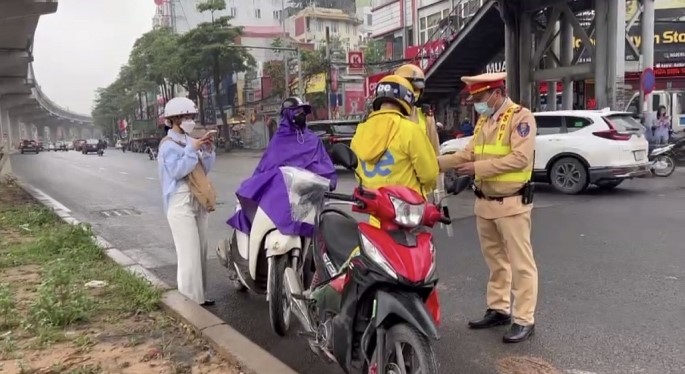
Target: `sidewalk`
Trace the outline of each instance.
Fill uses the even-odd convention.
[[[41,205],[8,178],[0,187],[0,372],[19,373],[42,372],[105,373],[183,373],[236,374],[241,372],[238,365],[220,357],[205,341],[159,309],[162,291],[107,258],[88,227],[64,223],[49,209]]]

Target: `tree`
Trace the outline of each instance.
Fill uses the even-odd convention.
[[[299,94],[305,96],[309,94],[306,90],[312,79],[318,75],[327,72],[330,68],[331,64],[325,57],[325,49],[315,50],[304,50],[300,49],[300,56],[302,64],[301,70],[303,83],[305,92]],[[284,76],[284,64],[282,59],[269,61],[263,66],[264,74],[271,78],[272,82],[273,91],[279,93],[284,92],[285,77]],[[289,60],[289,76],[290,87],[285,95],[294,95],[298,85],[294,83],[298,75],[297,70],[301,68],[296,64],[296,56]],[[284,47],[293,48],[292,46],[288,45],[281,39],[277,38],[272,43],[272,47],[280,48]],[[285,51],[277,51],[276,54],[279,55]],[[287,53],[294,54],[292,51]]]
[[[159,90],[165,102],[174,97],[175,85],[182,80],[179,74],[180,59],[178,55],[178,36],[167,28],[160,28],[147,32],[136,41],[129,57],[129,64],[138,80],[141,90],[156,92]]]
[[[383,40],[369,40],[363,48],[365,59],[366,64],[377,64],[382,62],[386,60],[385,53],[386,55],[386,49]]]
[[[188,91],[196,93],[201,112],[201,121],[204,125],[204,111],[203,92],[209,83],[213,81],[216,103],[220,104],[219,94],[222,81],[227,75],[246,71],[249,67],[254,65],[254,59],[244,48],[236,47],[234,42],[241,34],[241,28],[231,26],[229,17],[214,18],[214,13],[226,8],[225,0],[208,0],[197,5],[200,12],[212,12],[212,22],[202,23],[181,37],[179,41],[181,52],[181,71],[187,86]],[[226,115],[222,106],[218,105],[223,126],[227,124]]]
[[[125,64],[121,69],[119,74],[116,80],[106,88],[98,88],[94,107],[92,113],[95,125],[101,128],[104,133],[113,136],[116,130],[116,125],[118,120],[131,118],[135,112],[136,104],[136,91],[132,89],[135,85],[135,80],[134,69]]]

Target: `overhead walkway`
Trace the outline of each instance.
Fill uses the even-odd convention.
[[[561,80],[565,77],[581,79],[594,77],[595,67],[588,64],[579,64],[575,67],[565,66],[560,62],[554,69],[542,68],[541,58],[553,55],[550,49],[553,40],[561,35],[557,23],[563,20],[565,25],[573,25],[573,31],[562,36],[567,37],[564,43],[572,50],[573,32],[583,28],[575,15],[594,8],[595,2],[590,0],[462,0],[443,21],[438,30],[427,40],[426,46],[434,46],[436,40],[441,40],[445,49],[437,56],[432,56],[426,68],[426,86],[425,97],[429,102],[452,101],[464,87],[460,77],[482,73],[488,64],[503,50],[507,56],[508,85],[510,93],[513,97],[529,101],[535,82]],[[541,38],[537,44],[533,41],[537,36]],[[587,32],[577,32],[587,37]],[[561,58],[555,55],[557,61]]]
[[[46,96],[36,81],[33,71],[33,39],[40,16],[55,13],[58,7],[57,0],[0,0],[0,144],[12,144],[7,148],[15,148],[20,139],[67,140],[84,136],[91,137],[97,134],[91,116],[78,114],[61,107]]]

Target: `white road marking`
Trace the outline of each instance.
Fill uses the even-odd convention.
[[[48,202],[50,206],[58,210],[61,210],[70,213],[72,211],[62,204],[39,189],[33,187],[34,192],[37,194],[44,200]]]
[[[132,213],[130,211],[126,210],[122,210],[123,213],[127,215],[132,215]]]
[[[580,370],[576,369],[572,369],[565,372],[568,374],[597,374],[597,373],[589,371]]]
[[[128,175],[128,173],[123,171],[118,172],[123,175]]]
[[[107,217],[111,216],[110,215],[108,212],[102,211],[104,212],[100,212]]]
[[[146,177],[146,179],[151,180],[156,180],[156,178],[150,177]]]
[[[103,167],[100,167],[99,170],[103,171],[107,170]]]
[[[113,213],[118,216],[122,216],[123,215],[119,212],[115,210],[114,209]]]

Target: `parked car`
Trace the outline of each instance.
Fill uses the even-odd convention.
[[[89,154],[90,153],[97,153],[98,149],[98,140],[96,139],[87,139],[81,148],[81,152],[85,155]]]
[[[644,128],[630,113],[605,110],[579,110],[542,112],[534,113],[537,125],[537,132],[533,179],[537,182],[550,183],[557,191],[567,194],[577,194],[586,190],[591,183],[603,189],[613,189],[625,180],[649,174],[648,143],[644,135]],[[449,140],[441,145],[440,154],[448,154],[464,148],[472,137]]]
[[[66,142],[62,141],[59,141],[55,143],[55,151],[68,151],[68,146]]]
[[[85,139],[76,139],[78,140],[74,140],[73,145],[74,143],[74,148],[77,152],[78,151],[82,152],[83,150],[82,148],[86,141]]]
[[[28,153],[26,152],[38,154],[40,151],[38,147],[37,142],[33,140],[22,140],[20,146],[20,150],[21,154]]]
[[[357,126],[359,122],[358,120],[323,120],[321,121],[316,121],[308,122],[307,127],[317,135],[320,137],[327,150],[329,150],[332,145],[336,143],[343,143],[349,146],[352,138],[356,131]]]
[[[44,146],[43,141],[39,140],[36,141],[36,146],[39,152],[40,150],[40,152],[44,151]]]
[[[49,143],[47,148],[48,152],[51,151],[56,151],[56,144],[54,143]]]

